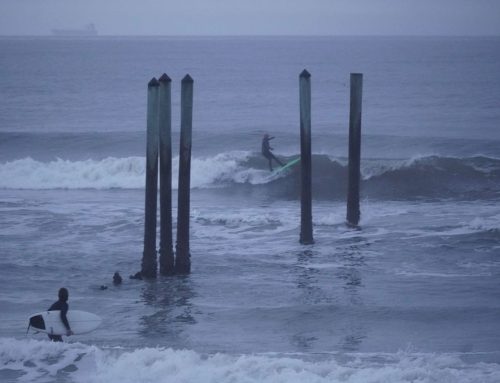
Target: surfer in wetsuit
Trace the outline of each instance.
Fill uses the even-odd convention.
[[[269,134],[265,133],[263,137],[262,144],[262,155],[269,161],[269,165],[270,171],[273,171],[272,165],[272,161],[273,159],[281,166],[285,165],[270,151],[273,149],[270,145],[269,141],[273,139],[274,139],[274,137],[270,137]]]
[[[116,285],[120,285],[122,282],[122,278],[120,274],[118,273],[120,272],[115,272],[113,276],[113,284]]]
[[[74,335],[73,334],[66,316],[69,306],[67,302],[69,295],[67,288],[60,288],[58,294],[59,300],[52,304],[48,310],[49,311],[55,311],[59,310],[60,312],[61,321],[62,321],[67,330],[66,336]],[[54,335],[48,334],[49,339],[55,342],[62,342],[62,335]]]

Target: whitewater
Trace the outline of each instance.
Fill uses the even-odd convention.
[[[463,363],[457,355],[436,355],[413,353],[402,351],[396,354],[387,354],[317,355],[318,361],[303,360],[304,355],[297,354],[285,355],[264,354],[260,355],[226,355],[222,354],[204,355],[188,350],[175,351],[171,349],[157,348],[148,348],[133,350],[114,348],[103,349],[79,343],[73,343],[69,345],[47,344],[31,340],[23,343],[12,341],[8,344],[2,341],[1,348],[8,348],[13,351],[0,355],[2,363],[13,370],[22,369],[27,373],[19,381],[36,381],[43,382],[70,377],[76,382],[98,382],[119,381],[123,383],[148,382],[158,381],[163,382],[233,382],[237,381],[254,382],[363,382],[371,381],[400,382],[412,381],[427,382],[497,382],[500,376],[496,365],[484,363],[477,369]],[[89,376],[89,370],[94,372]]]
[[[337,38],[329,37],[113,38],[0,38],[0,154],[0,382],[488,382],[500,382],[500,130],[499,38]],[[192,273],[188,276],[161,277],[154,281],[128,279],[140,269],[143,247],[146,117],[146,87],[150,78],[166,72],[173,80],[173,221],[176,235],[180,79],[188,72],[194,79],[194,103],[190,225]],[[312,75],[313,225],[315,244],[300,245],[300,173],[298,167],[280,177],[269,177],[267,162],[259,153],[263,133],[273,134],[274,153],[286,162],[299,156],[298,76],[305,67]],[[361,209],[360,229],[345,226],[347,177],[348,78],[350,72],[364,73]],[[43,333],[26,332],[28,315],[51,306],[61,286],[68,288],[70,309],[90,311],[104,318],[101,327],[89,334],[67,337],[63,344],[50,343]],[[112,276],[118,270],[124,283],[113,287]]]
[[[361,171],[364,197],[370,197],[399,199],[441,197],[493,199],[499,197],[500,175],[500,159],[481,156],[462,158],[431,156],[418,156],[407,160],[385,159],[365,159]],[[144,188],[145,170],[145,157],[135,157],[121,158],[108,157],[101,160],[92,160],[72,161],[59,158],[55,160],[46,162],[38,161],[28,157],[0,164],[0,188],[11,189],[138,189]],[[267,189],[291,198],[297,197],[297,188],[286,188],[285,185],[298,185],[300,181],[298,171],[287,173],[277,179],[270,177],[261,157],[256,152],[227,152],[204,158],[192,158],[192,188],[197,189],[222,188],[229,190],[242,190]],[[347,162],[345,158],[335,159],[325,155],[314,155],[313,164],[318,174],[315,180],[314,196],[319,199],[339,199],[344,197],[347,181]],[[172,168],[173,174],[178,174],[178,156],[173,158]],[[177,178],[173,177],[172,188],[177,190]],[[283,158],[287,161],[296,158],[299,154]]]

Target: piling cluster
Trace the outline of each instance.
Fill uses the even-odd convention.
[[[190,189],[190,177],[192,134],[193,96],[193,79],[187,74],[183,79],[181,85],[181,124],[179,158],[178,205],[176,250],[174,255],[172,239],[172,156],[171,129],[172,122],[171,103],[171,79],[164,73],[158,81],[154,78],[148,83],[147,102],[147,143],[146,166],[144,246],[141,271],[142,277],[155,278],[157,274],[157,259],[156,240],[158,171],[160,176],[160,252],[159,262],[161,275],[189,274],[191,268],[189,243]],[[303,70],[299,77],[300,133],[301,163],[301,210],[300,243],[307,245],[314,244],[312,217],[312,160],[311,137],[311,75],[307,70]],[[360,196],[361,122],[362,88],[363,75],[359,73],[350,73],[350,84],[349,144],[347,205],[346,224],[351,227],[358,227],[360,216]]]
[[[311,146],[311,74],[305,69],[299,76],[300,131],[301,151],[301,220],[300,243],[308,245],[314,243],[312,225],[312,173]],[[349,227],[357,228],[360,220],[360,184],[361,174],[360,170],[361,148],[361,116],[363,75],[359,73],[350,73],[350,103],[349,126],[348,175],[347,206],[346,222]]]
[[[179,154],[178,208],[176,252],[174,257],[172,229],[172,153],[171,130],[172,123],[171,100],[171,79],[164,73],[158,81],[155,77],[148,83],[147,100],[147,136],[145,206],[144,248],[141,269],[141,276],[148,278],[156,278],[158,269],[156,244],[158,185],[158,172],[160,180],[160,255],[159,259],[161,275],[190,274],[189,225],[190,197],[190,173],[192,134],[193,90],[194,80],[187,74],[181,82],[181,136]]]

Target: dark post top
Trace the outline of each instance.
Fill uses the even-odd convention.
[[[186,74],[184,78],[182,80],[183,84],[185,82],[189,82],[193,83],[194,81],[192,77],[188,74]]]
[[[311,76],[311,75],[305,68],[301,73],[299,77],[310,78]]]
[[[159,83],[157,79],[153,77],[148,84],[148,88],[155,87],[159,86]]]
[[[158,81],[161,82],[171,82],[171,78],[165,73],[163,73],[161,77],[160,77]]]

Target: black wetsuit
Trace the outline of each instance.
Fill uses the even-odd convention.
[[[264,136],[263,140],[262,141],[262,154],[267,160],[268,158],[270,171],[274,170],[273,169],[272,166],[272,162],[273,158],[279,165],[283,166],[283,163],[277,158],[274,155],[271,151],[273,149],[270,145],[269,141],[275,137]]]
[[[70,330],[70,326],[66,315],[69,308],[68,303],[64,301],[59,300],[50,306],[50,307],[48,311],[55,311],[60,310],[60,313],[61,319],[64,325],[68,331]],[[49,339],[56,342],[62,342],[62,336],[60,335],[54,335],[48,334]]]

